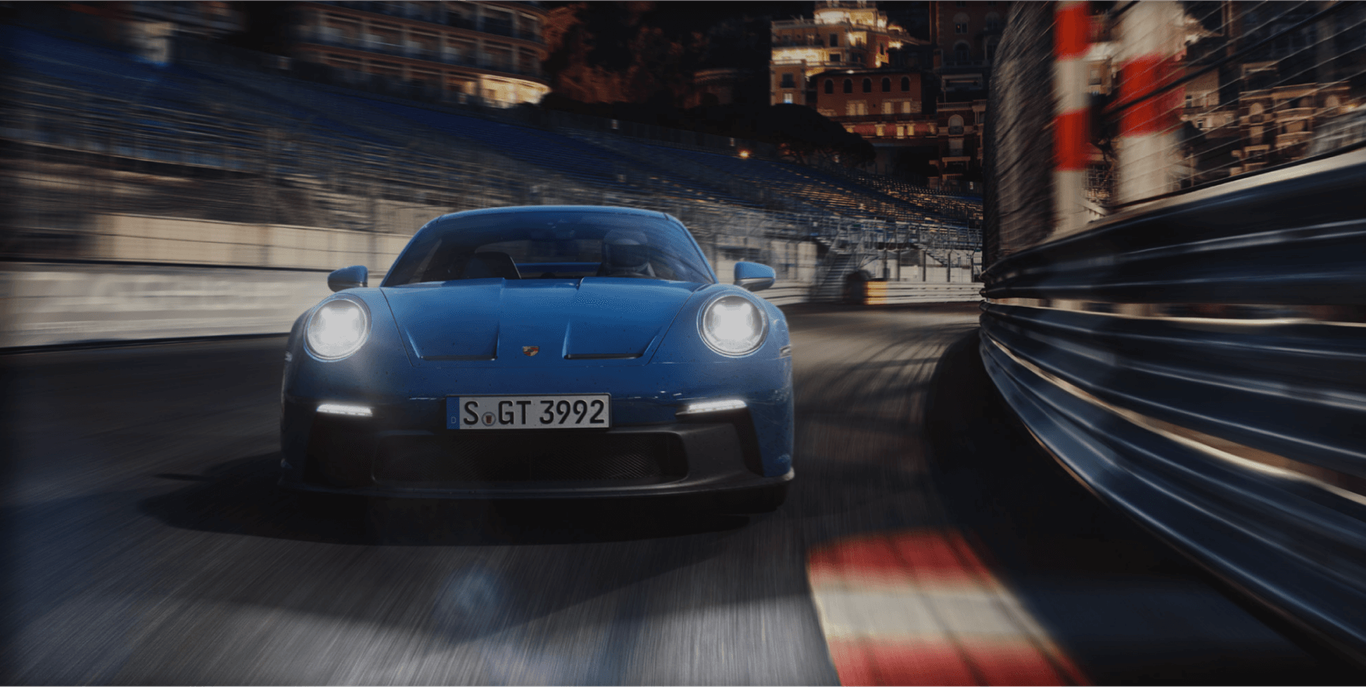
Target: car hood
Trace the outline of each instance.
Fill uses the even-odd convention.
[[[690,296],[702,284],[600,277],[577,280],[519,280],[485,279],[381,288],[414,364],[546,365],[576,361],[625,364],[644,364]]]

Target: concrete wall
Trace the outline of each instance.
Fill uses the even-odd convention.
[[[933,283],[972,283],[974,274],[972,254],[965,251],[953,253],[948,266],[931,257],[925,262],[929,263],[922,267],[920,254],[917,250],[903,252],[889,252],[886,262],[887,266],[887,277],[889,281]],[[882,278],[883,261],[879,259],[866,267],[875,278]]]
[[[280,225],[261,225],[130,215],[100,215],[95,217],[97,244],[93,253],[103,260],[115,261],[328,270],[362,263],[377,275],[385,273],[413,233],[378,233]]]
[[[296,317],[330,293],[326,285],[327,271],[361,263],[371,270],[370,284],[378,284],[412,233],[376,233],[293,226],[241,224],[128,215],[96,216],[98,264],[11,263],[0,278],[0,347],[37,346],[90,341],[111,341],[250,334],[286,333]],[[816,244],[734,236],[730,244],[763,250],[781,275],[774,287],[756,294],[782,306],[809,301],[816,272]],[[902,280],[889,292],[887,283],[874,283],[879,303],[975,300],[980,285],[970,283],[970,267],[955,271],[949,290],[920,282],[918,268],[902,268]],[[730,282],[735,260],[722,259],[713,263],[723,282]],[[932,262],[928,276],[947,275],[947,269]],[[404,225],[425,222],[415,214]]]
[[[326,272],[235,268],[137,265],[19,264],[0,274],[0,291],[7,316],[0,320],[0,347],[33,346],[80,342],[275,333],[286,333],[298,316],[331,292],[326,285]]]

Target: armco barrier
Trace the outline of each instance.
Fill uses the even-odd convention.
[[[968,302],[980,300],[982,283],[939,283],[870,281],[865,283],[865,294],[864,303],[868,305],[883,305],[925,303]]]
[[[1366,334],[1366,213],[1359,194],[1366,184],[1366,149],[1173,197],[1094,224],[1086,231],[1008,256],[986,271],[981,353],[989,375],[1031,432],[1067,469],[1102,497],[1234,585],[1359,661],[1366,662]]]
[[[0,334],[0,347],[41,346],[91,341],[111,341],[255,334],[287,333],[295,319],[329,293],[325,271],[310,271],[149,265],[9,264],[0,277],[7,313]],[[374,275],[371,284],[383,276]]]
[[[287,333],[295,318],[330,293],[326,285],[327,271],[228,267],[111,263],[87,264],[63,263],[9,263],[0,274],[0,291],[8,315],[0,326],[0,347],[12,348],[90,342]],[[940,302],[976,300],[980,284],[896,284],[886,303]],[[809,302],[811,285],[804,282],[782,281],[756,294],[780,306]],[[370,284],[378,284],[385,275],[371,272]]]
[[[778,281],[770,288],[755,294],[779,306],[804,303],[810,300],[811,284],[797,281]]]

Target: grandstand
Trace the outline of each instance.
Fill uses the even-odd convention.
[[[670,212],[685,222],[711,251],[735,243],[736,236],[783,241],[818,241],[828,255],[820,278],[835,282],[867,261],[872,250],[919,248],[946,265],[951,251],[976,251],[981,240],[973,219],[981,209],[970,201],[864,176],[833,174],[779,161],[677,147],[602,132],[525,126],[475,110],[451,109],[296,79],[286,73],[213,58],[202,44],[179,46],[180,62],[165,68],[142,63],[130,55],[51,32],[3,25],[6,112],[0,130],[14,159],[6,183],[16,206],[6,245],[9,255],[97,259],[83,214],[128,213],[252,223],[271,223],[375,231],[388,221],[377,206],[403,203],[426,215],[494,205],[586,202],[629,205]]]

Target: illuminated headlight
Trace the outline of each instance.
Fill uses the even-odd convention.
[[[712,349],[724,355],[737,356],[753,352],[761,346],[766,336],[767,322],[761,310],[748,299],[735,295],[727,295],[713,301],[704,309],[699,324],[699,329],[703,339]]]
[[[346,298],[337,298],[323,304],[313,313],[306,327],[306,342],[311,353],[318,358],[326,360],[339,360],[352,354],[362,346],[367,339],[370,326],[368,314],[363,306],[357,302]]]

